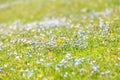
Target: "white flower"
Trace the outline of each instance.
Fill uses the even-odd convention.
[[[109,74],[111,72],[108,70],[104,72],[101,72],[102,75],[107,74]]]
[[[68,76],[68,72],[65,72],[64,77],[67,77]]]
[[[118,60],[120,60],[120,57],[118,57]]]
[[[47,63],[46,66],[52,66],[53,64],[53,62],[49,62],[51,63]]]
[[[74,75],[77,73],[73,72],[70,74]]]
[[[15,70],[13,69],[15,68],[10,68],[11,71]]]
[[[43,78],[43,80],[48,80],[48,78]]]
[[[4,64],[5,69],[8,65],[9,64]]]

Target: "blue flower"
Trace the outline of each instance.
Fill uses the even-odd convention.
[[[81,64],[81,60],[79,59],[75,59],[75,66],[79,66],[77,65]]]
[[[29,78],[32,77],[33,73],[34,72],[28,71],[28,76]]]
[[[86,59],[89,61],[90,61],[90,57],[89,55]]]
[[[82,68],[78,71],[83,72],[84,72],[84,68]]]
[[[94,65],[93,64],[92,69],[95,73],[96,72],[98,71],[98,66]]]
[[[0,72],[2,72],[2,67],[0,67]]]

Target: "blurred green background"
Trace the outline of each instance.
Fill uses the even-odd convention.
[[[83,14],[87,16],[90,11],[99,11],[103,10],[107,8],[112,8],[117,11],[114,12],[116,13],[114,13],[109,17],[115,17],[116,14],[120,14],[120,10],[119,12],[115,9],[117,8],[115,7],[120,5],[120,0],[0,0],[0,23],[7,22],[11,22],[17,20],[15,19],[19,19],[23,21],[24,22],[26,22],[36,20],[40,20],[47,17],[49,18],[54,17],[72,17],[72,19],[78,21],[80,20],[79,17],[83,9],[84,9],[88,10]]]

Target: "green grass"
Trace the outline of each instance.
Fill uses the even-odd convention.
[[[119,7],[120,1],[118,0],[27,0],[23,1],[11,0],[0,0],[0,5],[8,5],[4,8],[0,8],[0,80],[58,80],[114,80],[120,80],[120,74],[119,76],[120,71],[119,66],[120,68],[120,22],[119,24],[120,18],[120,5]],[[101,18],[104,24],[101,23],[102,27],[100,27]]]

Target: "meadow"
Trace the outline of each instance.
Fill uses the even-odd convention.
[[[0,80],[120,80],[120,0],[0,0]]]

